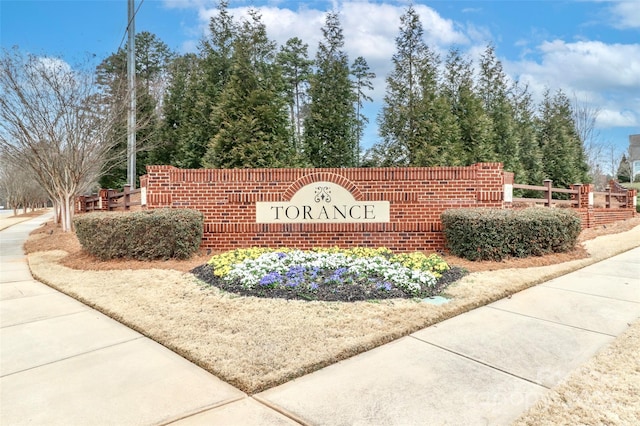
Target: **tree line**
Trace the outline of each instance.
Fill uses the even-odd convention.
[[[309,57],[308,45],[295,36],[279,47],[270,39],[258,10],[252,9],[244,20],[233,20],[226,0],[221,0],[196,53],[176,55],[156,36],[147,32],[136,34],[137,176],[143,175],[147,164],[168,164],[183,168],[461,166],[483,161],[502,161],[518,182],[536,184],[549,177],[558,187],[589,180],[584,135],[589,135],[595,120],[584,120],[564,92],[548,90],[537,106],[527,88],[508,79],[490,44],[476,66],[455,47],[442,59],[424,42],[422,22],[412,5],[403,13],[381,110],[377,118],[379,140],[369,150],[362,150],[362,134],[368,118],[362,113],[365,103],[370,101],[375,76],[362,56],[351,61],[345,51],[342,27],[337,13],[327,13],[314,59]],[[71,226],[73,196],[96,187],[121,188],[126,182],[126,123],[128,100],[125,47],[106,58],[90,73],[72,69],[61,60],[25,55],[17,49],[3,50],[0,65],[0,148],[3,161],[28,169],[29,173],[57,204],[67,227]]]
[[[209,35],[201,40],[197,53],[175,55],[155,36],[146,32],[136,35],[139,116],[146,125],[137,132],[142,150],[138,155],[139,174],[143,174],[145,164],[169,164],[184,168],[438,166],[467,165],[482,161],[502,161],[520,183],[538,183],[549,177],[560,186],[589,181],[587,158],[572,102],[564,92],[547,90],[541,103],[536,106],[526,86],[510,81],[490,44],[476,66],[457,49],[451,49],[443,60],[424,42],[422,22],[414,8],[409,6],[401,18],[391,72],[386,78],[386,89],[381,112],[376,119],[380,140],[365,152],[362,148],[362,134],[368,118],[361,113],[365,102],[369,102],[375,76],[362,56],[350,62],[345,50],[341,24],[337,13],[328,12],[315,58],[309,59],[308,45],[295,36],[278,48],[269,37],[258,10],[250,10],[248,18],[236,23],[222,0],[209,24]],[[126,98],[125,49],[107,58],[98,68],[99,80],[117,101]],[[121,166],[102,179],[104,186],[119,187],[126,177]]]

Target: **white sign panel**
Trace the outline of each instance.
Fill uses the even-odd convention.
[[[350,192],[341,186],[331,182],[316,182],[303,187],[297,191],[289,202],[256,202],[256,223],[377,223],[390,221],[390,205],[388,201],[366,201],[360,202],[355,200]]]

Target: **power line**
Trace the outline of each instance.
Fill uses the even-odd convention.
[[[128,30],[131,24],[131,23],[135,18],[140,8],[144,2],[144,0],[141,0],[138,6],[135,10],[132,17],[128,20],[127,25],[124,31],[124,33],[117,49],[118,52],[122,46],[124,41],[128,34]]]

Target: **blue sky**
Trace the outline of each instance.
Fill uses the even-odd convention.
[[[618,156],[628,147],[628,135],[640,133],[640,1],[478,1],[414,1],[424,27],[427,43],[444,57],[451,46],[456,46],[473,58],[478,58],[489,41],[493,43],[508,75],[527,84],[537,101],[545,88],[564,90],[568,95],[599,109],[597,124],[605,169],[611,162],[611,154]],[[401,15],[407,6],[408,1],[317,1],[299,2],[276,0],[230,0],[230,11],[237,17],[246,16],[248,6],[260,9],[270,37],[282,45],[289,37],[297,36],[307,43],[313,56],[319,40],[325,11],[339,10],[345,37],[345,48],[351,60],[363,55],[378,77],[375,81],[374,102],[365,108],[370,120],[364,143],[366,148],[377,140],[375,121],[385,89],[384,79],[389,72]],[[59,56],[73,65],[91,58],[95,63],[117,50],[126,34],[127,0],[20,0],[0,0],[0,43],[4,49],[17,44],[23,52]],[[199,39],[204,35],[209,18],[215,11],[217,0],[137,0],[136,30],[153,32],[178,53],[196,50]]]

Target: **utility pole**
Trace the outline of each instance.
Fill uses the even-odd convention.
[[[129,103],[127,126],[127,179],[131,189],[136,189],[136,84],[135,73],[136,69],[135,62],[135,19],[134,0],[128,0],[128,23],[127,30],[128,34],[127,67]]]

